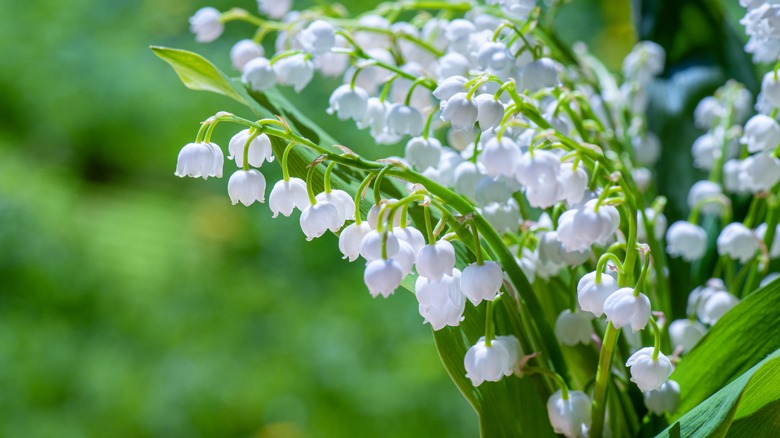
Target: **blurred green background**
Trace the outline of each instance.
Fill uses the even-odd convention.
[[[362,265],[342,261],[333,235],[306,243],[295,218],[272,220],[266,205],[230,206],[225,180],[179,179],[173,175],[179,148],[194,138],[200,121],[220,110],[249,113],[223,97],[185,90],[171,70],[147,49],[151,43],[199,51],[229,72],[228,52],[233,41],[252,35],[250,26],[232,22],[221,40],[206,46],[195,44],[186,19],[201,6],[256,8],[254,1],[40,0],[36,2],[5,2],[0,23],[2,62],[0,69],[0,344],[0,436],[17,437],[317,437],[476,436],[476,417],[439,364],[429,327],[422,324],[413,295],[401,291],[389,299],[372,299],[362,284]],[[635,40],[628,2],[581,0],[563,8],[560,20],[567,40],[583,39],[615,69]],[[361,140],[324,113],[333,82],[315,82],[298,101],[347,144]],[[365,11],[374,2],[345,1],[351,11]],[[270,183],[281,177],[277,165],[262,168]],[[233,131],[222,128],[214,136],[225,147]],[[398,146],[381,154],[401,153]]]

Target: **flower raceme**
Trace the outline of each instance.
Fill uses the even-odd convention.
[[[287,116],[253,121],[222,112],[204,122],[195,140],[180,150],[175,175],[202,178],[222,177],[225,155],[210,137],[218,122],[242,125],[228,145],[228,159],[236,163],[226,187],[231,202],[252,206],[265,200],[266,179],[259,169],[273,161],[281,166],[283,178],[272,185],[268,203],[273,217],[297,215],[307,241],[334,232],[343,258],[364,263],[364,284],[373,297],[392,295],[402,285],[413,284],[421,320],[444,338],[478,339],[472,324],[460,324],[483,312],[485,333],[464,355],[465,374],[475,387],[523,372],[526,360],[546,378],[579,364],[560,351],[601,338],[601,355],[620,347],[620,358],[637,349],[625,364],[651,412],[657,415],[675,410],[680,386],[667,380],[673,366],[658,346],[671,344],[682,355],[694,348],[708,328],[770,276],[768,261],[780,255],[780,226],[770,213],[777,203],[780,83],[773,71],[764,76],[753,116],[752,97],[745,87],[731,81],[700,102],[692,116],[700,135],[691,148],[695,167],[710,172],[706,180],[696,182],[688,193],[689,220],[664,215],[665,197],[655,197],[654,169],[666,146],[647,123],[648,85],[664,72],[666,56],[660,45],[647,41],[638,43],[622,63],[623,78],[613,78],[584,47],[560,51],[533,0],[486,0],[487,5],[441,2],[447,13],[431,15],[414,2],[396,2],[353,19],[319,6],[300,13],[291,10],[292,1],[258,0],[259,18],[248,11],[201,8],[189,21],[198,43],[219,39],[227,22],[239,20],[259,26],[254,36],[234,43],[225,58],[240,75],[240,82],[261,105],[274,99],[269,89],[280,86],[302,93],[318,74],[340,81],[330,94],[327,113],[364,131],[376,146],[368,155],[382,156],[374,161],[326,142],[318,129],[306,129],[304,118]],[[641,348],[637,336],[619,334],[657,326],[650,309],[669,315],[683,312],[670,306],[671,276],[665,257],[655,253],[640,270],[636,263],[648,249],[664,251],[686,263],[709,259],[709,240],[717,234],[718,274],[728,280],[729,287],[716,279],[690,292],[688,318],[673,321],[666,331],[655,330],[656,347]],[[566,436],[603,436],[604,398],[615,365],[598,368],[592,400],[560,376],[561,391],[544,393],[553,430]],[[760,59],[774,59],[780,51],[780,21],[771,17],[779,7],[746,5],[747,50]],[[735,195],[752,198],[750,217],[735,218]],[[496,337],[495,331],[507,329],[506,314],[531,328]],[[545,351],[541,360],[532,354],[520,361],[521,343]],[[403,145],[403,157],[385,156],[380,145]],[[288,144],[284,154],[275,154],[272,140]],[[316,157],[303,172],[298,165],[303,157]],[[557,56],[571,51],[576,62]],[[318,132],[317,138],[306,138],[301,132]],[[720,230],[707,224],[721,219]],[[730,275],[739,266],[744,276]]]

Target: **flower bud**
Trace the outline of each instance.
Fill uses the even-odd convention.
[[[740,140],[743,143],[747,145],[747,150],[751,153],[771,151],[780,144],[780,125],[772,118],[766,115],[758,114],[749,119],[745,125],[744,130],[744,134]]]
[[[412,137],[407,143],[405,149],[405,157],[407,161],[419,170],[424,170],[430,167],[437,167],[441,156],[442,146],[438,139],[431,137],[427,138],[419,137]]]
[[[336,42],[335,28],[329,23],[322,20],[315,20],[299,34],[299,39],[305,51],[314,54],[323,54],[329,52],[335,46]]]
[[[277,76],[276,72],[268,59],[261,57],[250,59],[244,66],[241,79],[243,83],[247,84],[251,90],[260,91],[273,87],[277,82]]]
[[[339,212],[339,219],[342,226],[347,220],[354,220],[355,216],[355,206],[354,201],[350,195],[343,190],[337,189],[327,193],[323,192],[318,194],[316,197],[317,202],[327,201],[334,204],[337,208]]]
[[[689,191],[687,201],[689,208],[693,209],[702,202],[701,212],[705,214],[718,215],[718,216],[722,214],[723,206],[721,203],[713,200],[715,198],[720,198],[722,194],[721,188],[719,184],[707,180],[703,180],[695,183]]]
[[[517,230],[522,220],[518,206],[514,199],[509,199],[507,203],[491,203],[480,210],[483,216],[498,233],[503,233]]]
[[[300,225],[308,241],[321,236],[328,230],[337,233],[342,223],[339,216],[338,208],[330,202],[324,201],[309,205],[304,208],[300,217]]]
[[[244,170],[240,169],[231,176],[228,183],[228,192],[233,205],[237,204],[239,201],[247,207],[256,201],[261,203],[264,202],[264,193],[266,185],[265,179],[261,172],[255,169]]]
[[[687,352],[703,337],[707,330],[707,329],[704,325],[697,321],[688,319],[680,319],[672,322],[669,326],[668,331],[673,349],[674,348],[681,347],[683,352]]]
[[[558,238],[564,246],[567,251],[584,251],[589,249],[591,244],[605,245],[615,232],[619,224],[619,214],[614,206],[602,205],[596,210],[597,199],[592,199],[584,204],[582,208],[568,210],[561,215],[558,222]]]
[[[634,137],[632,140],[632,144],[636,163],[640,165],[651,166],[655,164],[659,160],[661,153],[661,146],[659,138],[653,132],[646,132],[644,136],[640,137]]]
[[[713,325],[724,315],[735,306],[739,303],[739,299],[727,291],[716,291],[703,298],[698,315],[702,322],[709,325]]]
[[[248,162],[251,167],[261,167],[264,161],[272,162],[274,158],[270,138],[265,134],[259,134],[253,138],[248,147]],[[235,160],[237,167],[243,167],[244,151],[247,141],[250,136],[250,130],[246,129],[241,131],[231,138],[228,149],[229,153],[228,159]]]
[[[419,230],[411,226],[407,226],[403,227],[394,227],[392,232],[400,242],[404,242],[410,245],[413,250],[413,254],[415,258],[419,252],[426,244],[425,238]]]
[[[454,248],[451,243],[445,240],[441,240],[432,244],[426,245],[420,249],[417,255],[417,263],[416,265],[419,275],[433,281],[440,281],[443,276],[452,274],[456,259]]]
[[[659,353],[656,359],[652,359],[653,351],[653,347],[645,347],[632,354],[625,365],[630,368],[631,376],[631,381],[636,383],[641,392],[651,391],[660,388],[663,383],[666,382],[673,369],[671,362],[663,353]]]
[[[644,403],[648,410],[657,415],[662,415],[665,413],[674,414],[678,407],[680,402],[680,388],[678,382],[671,380],[666,380],[659,388],[644,393]]]
[[[591,324],[592,314],[585,312],[573,312],[568,309],[560,313],[556,320],[554,330],[556,337],[561,343],[569,346],[573,346],[579,343],[588,344],[591,342],[592,328]]]
[[[555,87],[558,82],[557,64],[549,58],[541,58],[525,65],[522,70],[522,88],[534,92],[544,88]]]
[[[607,320],[611,322],[617,328],[621,328],[630,324],[633,332],[635,333],[646,326],[651,316],[651,307],[650,302],[647,296],[641,293],[636,297],[632,288],[621,288],[607,298],[604,303],[604,311]]]
[[[485,175],[482,173],[477,165],[469,161],[462,161],[454,170],[454,186],[457,192],[472,200],[476,198],[476,188],[478,183]]]
[[[422,114],[415,108],[410,106],[399,104],[394,104],[388,109],[385,121],[387,130],[392,134],[399,135],[405,135],[418,136],[422,133],[424,125]]]
[[[722,155],[722,147],[723,139],[713,134],[713,132],[707,132],[695,140],[691,148],[694,161],[694,167],[705,170],[711,170],[716,162]]]
[[[663,48],[659,45],[651,41],[641,41],[636,44],[632,50],[626,57],[623,62],[623,73],[626,78],[644,84],[648,83],[653,77],[658,75],[663,72],[666,54]]]
[[[774,107],[780,107],[780,80],[774,71],[770,71],[763,76],[761,87],[761,95]]]
[[[512,375],[519,359],[520,349],[519,343],[514,336],[499,336],[492,341],[490,346],[486,345],[484,336],[480,338],[477,343],[468,350],[464,359],[464,366],[466,370],[466,377],[470,379],[475,387],[480,385],[485,381],[490,381],[497,382],[503,377]]]
[[[344,228],[339,237],[339,248],[343,255],[351,262],[355,261],[359,257],[363,239],[372,230],[366,221],[359,224],[357,223],[353,223]]]
[[[442,104],[443,104],[455,95],[459,93],[464,93],[465,85],[469,80],[462,76],[451,76],[439,82],[436,89],[433,92],[433,96],[440,100]]]
[[[480,68],[485,71],[498,76],[505,79],[511,70],[514,64],[514,57],[509,51],[505,45],[499,42],[488,42],[480,47],[477,53],[476,59]]]
[[[334,91],[329,100],[329,107],[327,110],[328,114],[332,114],[336,113],[339,120],[348,120],[346,119],[360,120],[365,116],[367,108],[369,96],[367,92],[361,88],[357,86],[353,88],[346,84],[340,86]]]
[[[360,255],[364,257],[368,261],[376,260],[382,258],[382,246],[385,233],[387,237],[385,242],[386,250],[386,254],[388,258],[394,258],[400,250],[399,242],[396,236],[391,232],[383,232],[381,233],[375,230],[372,230],[366,233],[361,243]]]
[[[487,131],[498,127],[504,116],[505,107],[501,102],[497,100],[490,94],[481,94],[474,99],[477,105],[478,113],[477,119],[481,130],[483,131]]]
[[[298,178],[291,178],[287,181],[281,180],[276,183],[272,189],[269,198],[269,207],[273,214],[273,218],[277,217],[279,213],[288,218],[295,207],[301,211],[309,205],[309,200],[306,186],[304,181]]]
[[[755,256],[759,249],[759,241],[753,232],[742,224],[736,222],[728,225],[722,230],[717,240],[718,253],[740,261],[740,263],[745,264]]]
[[[235,69],[239,71],[243,71],[245,65],[253,59],[263,57],[264,55],[264,51],[263,47],[254,41],[249,39],[244,39],[239,41],[231,48],[230,55],[231,62]]]
[[[463,77],[467,76],[471,64],[468,58],[459,53],[451,52],[453,53],[448,53],[438,59],[436,71],[438,79],[443,79],[458,76]],[[447,100],[438,96],[435,96],[441,100]],[[463,91],[462,85],[458,91]],[[465,79],[462,84],[465,84]]]
[[[274,70],[277,76],[279,84],[292,86],[296,92],[300,92],[310,82],[313,77],[314,71],[314,67],[312,61],[305,55],[301,53],[277,59],[273,65]]]
[[[378,259],[368,262],[364,274],[364,281],[372,296],[375,297],[381,295],[385,298],[394,293],[395,289],[399,287],[403,277],[402,267],[395,260],[391,259]]]
[[[490,261],[484,261],[484,264],[480,265],[476,263],[472,263],[463,270],[461,277],[461,289],[464,295],[476,306],[483,300],[487,300],[492,301],[496,296],[503,282],[503,273],[500,267],[496,262]]]
[[[424,319],[424,323],[429,323],[433,330],[439,330],[446,326],[458,326],[463,317],[466,299],[460,290],[460,270],[453,270],[453,276],[445,276],[439,281],[427,279],[421,276],[416,279],[415,292],[419,305],[419,312]]]
[[[400,240],[398,241],[399,247],[399,251],[393,258],[402,268],[403,277],[405,277],[411,273],[415,263],[416,254],[414,250],[410,244],[405,241]]]
[[[588,176],[582,165],[574,169],[573,163],[561,163],[560,168],[560,172],[557,178],[562,190],[560,197],[570,205],[576,204],[582,201],[588,185]]]
[[[667,246],[666,251],[673,257],[679,256],[689,262],[697,260],[703,257],[707,249],[707,236],[704,229],[696,225],[683,221],[678,221],[671,225],[666,234]]]
[[[466,92],[459,92],[450,97],[446,102],[442,103],[441,119],[445,121],[450,121],[454,130],[471,130],[476,122],[478,113],[478,109],[475,101],[467,96]]]
[[[758,153],[747,158],[741,162],[739,176],[740,185],[752,193],[768,192],[780,179],[780,160],[767,153]]]
[[[279,19],[289,12],[292,6],[292,0],[257,0],[258,6],[259,11],[264,14],[271,18],[275,19]]]
[[[596,317],[600,317],[604,311],[604,304],[608,297],[618,290],[617,281],[611,276],[604,273],[601,277],[601,283],[596,283],[596,272],[594,271],[583,276],[579,281],[577,287],[578,302],[582,310],[592,312]]]
[[[484,145],[483,150],[479,157],[480,162],[484,165],[486,173],[492,177],[503,176],[512,178],[514,176],[517,163],[519,161],[521,154],[519,146],[511,139],[505,136],[500,139],[497,137],[490,138]]]
[[[557,390],[548,400],[547,405],[548,417],[555,433],[562,434],[568,438],[575,438],[583,436],[583,430],[589,429],[591,422],[591,402],[589,397],[581,391],[568,391],[568,399],[563,399],[561,390]]]
[[[224,25],[220,19],[222,14],[216,9],[212,7],[205,7],[198,10],[193,16],[189,18],[190,26],[190,30],[196,37],[196,41],[202,43],[212,42],[221,36],[224,30]]]

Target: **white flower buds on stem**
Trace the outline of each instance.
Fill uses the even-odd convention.
[[[299,34],[299,40],[305,51],[312,54],[323,54],[328,52],[336,45],[336,38],[335,29],[329,22],[322,20],[315,20]]]
[[[266,134],[258,134],[249,142],[248,149],[248,164],[253,167],[260,167],[266,160],[270,162],[274,160],[273,152],[270,139]],[[244,155],[246,144],[252,134],[249,129],[245,129],[233,136],[230,141],[228,149],[229,152],[228,159],[235,160],[237,167],[244,167]]]
[[[688,351],[703,337],[707,330],[706,326],[697,321],[688,319],[674,320],[669,326],[668,331],[671,341],[672,347],[677,348],[681,348],[683,353]]]
[[[247,84],[251,90],[260,91],[273,87],[277,82],[277,74],[269,60],[263,57],[257,57],[248,61],[243,67],[243,71],[241,79],[243,83]]]
[[[454,94],[444,104],[443,102],[441,116],[442,120],[450,122],[454,130],[471,130],[476,122],[478,113],[477,103],[464,92]]]
[[[177,161],[176,176],[183,177],[187,176],[196,178],[201,177],[206,180],[209,177],[221,177],[223,168],[224,156],[221,149],[215,143],[207,143],[200,142],[196,143],[190,143],[184,146],[179,153]]]
[[[633,288],[621,288],[609,296],[604,303],[604,312],[608,321],[610,321],[617,328],[621,328],[625,326],[630,325],[634,333],[644,328],[647,324],[651,316],[651,305],[648,297],[641,293],[635,296]]]
[[[452,271],[452,276],[446,275],[439,280],[429,280],[422,276],[418,277],[415,284],[415,292],[419,305],[419,311],[425,322],[430,324],[433,330],[439,330],[446,326],[458,326],[463,317],[466,299],[460,290],[460,271],[456,269]]]
[[[255,169],[244,170],[240,169],[231,176],[228,183],[228,191],[232,204],[235,205],[240,201],[243,205],[248,206],[257,201],[261,203],[264,202],[266,182],[262,173]]]
[[[477,343],[467,351],[464,361],[466,372],[466,377],[470,379],[474,386],[479,386],[485,381],[498,382],[502,377],[512,375],[519,360],[521,351],[519,342],[515,336],[498,336],[487,346],[484,336],[480,338]]]
[[[389,259],[378,259],[368,262],[364,274],[364,281],[372,296],[375,297],[381,295],[385,298],[392,294],[399,286],[404,276],[402,266],[397,262],[391,258]]]
[[[586,436],[591,424],[591,407],[592,403],[589,397],[581,391],[575,391],[569,390],[567,399],[563,398],[562,392],[559,388],[548,400],[547,405],[548,416],[555,433],[561,434],[569,438],[575,438]]]
[[[626,366],[630,368],[632,382],[636,383],[640,390],[644,392],[658,389],[665,382],[671,374],[673,369],[671,362],[664,354],[659,352],[657,358],[653,358],[654,347],[646,347],[639,350],[629,357]]]
[[[196,12],[189,20],[190,24],[190,31],[195,34],[197,42],[204,43],[212,42],[221,36],[224,30],[224,25],[221,20],[221,13],[216,9],[212,7],[204,7]]]
[[[280,180],[274,185],[269,196],[269,206],[275,219],[280,212],[284,217],[289,217],[294,209],[296,208],[302,211],[310,204],[309,200],[306,185],[304,181],[298,178],[290,178],[288,181]]]
[[[264,55],[264,50],[262,46],[250,39],[239,40],[231,49],[230,54],[231,62],[235,69],[242,72],[246,64],[253,59],[263,57]]]
[[[400,246],[397,238],[392,232],[381,232],[374,230],[372,230],[366,233],[361,243],[360,255],[364,257],[368,262],[382,258],[382,252],[383,240],[386,239],[384,243],[385,247],[385,251],[388,258],[393,258],[400,252]]]
[[[282,57],[276,60],[273,66],[279,84],[292,86],[297,93],[307,86],[313,77],[314,71],[314,66],[310,58],[306,55],[300,53]]]
[[[680,401],[680,388],[678,383],[673,380],[668,380],[655,390],[644,392],[644,403],[648,410],[657,415],[663,415],[664,413],[673,414],[678,408]]]
[[[356,222],[351,224],[344,228],[339,237],[339,248],[345,258],[349,259],[350,262],[354,261],[359,257],[363,239],[372,230],[366,221],[358,223]]]
[[[563,244],[567,251],[583,251],[589,249],[590,245],[596,243],[600,245],[605,245],[610,237],[614,234],[619,225],[620,216],[616,208],[609,205],[600,205],[596,211],[597,199],[591,199],[581,208],[568,210],[559,217],[558,238]]]
[[[454,248],[451,243],[445,240],[440,240],[432,244],[428,244],[421,248],[417,256],[417,270],[419,275],[431,280],[440,281],[443,276],[452,274],[456,259]]]
[[[309,241],[321,236],[328,230],[334,233],[338,231],[343,223],[340,219],[338,208],[330,202],[324,201],[309,205],[304,208],[300,217],[300,224],[303,231]]]
[[[467,266],[463,271],[461,277],[461,289],[465,296],[476,306],[483,300],[492,301],[496,296],[503,282],[503,273],[500,267],[496,262],[485,260],[483,264],[473,263]]]
[[[554,330],[557,339],[565,345],[573,346],[579,343],[588,344],[591,342],[592,328],[591,324],[592,316],[589,312],[573,312],[568,309],[560,313],[556,320]]]
[[[755,234],[748,228],[742,224],[736,222],[728,225],[722,230],[717,240],[718,253],[739,261],[740,263],[745,264],[755,256],[759,249],[759,241]]]
[[[672,224],[669,228],[666,234],[667,246],[666,251],[672,256],[679,256],[689,262],[697,260],[703,257],[707,249],[707,235],[704,229],[694,224],[683,221],[679,221]]]
[[[749,153],[773,151],[780,143],[780,124],[774,119],[766,115],[758,114],[749,119],[745,125],[744,130],[744,134],[740,141],[747,145],[747,149]]]
[[[577,288],[578,302],[582,310],[592,312],[596,317],[600,317],[604,311],[604,304],[608,297],[618,290],[617,282],[612,276],[604,274],[600,277],[601,283],[596,283],[596,272],[594,271],[583,276],[578,283]]]
[[[330,114],[336,113],[338,118],[342,120],[352,119],[356,121],[361,120],[365,116],[368,105],[369,94],[361,88],[357,86],[353,88],[346,84],[338,87],[332,94],[329,101],[330,106],[327,111]]]

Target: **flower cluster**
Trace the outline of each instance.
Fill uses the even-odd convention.
[[[469,345],[460,371],[476,387],[512,376],[541,375],[554,380],[561,390],[544,393],[553,430],[569,437],[603,434],[605,398],[611,367],[599,367],[592,394],[575,389],[572,377],[563,375],[561,350],[581,344],[597,349],[607,365],[616,351],[653,414],[675,411],[681,388],[670,377],[677,357],[692,349],[705,332],[767,276],[770,259],[780,256],[776,187],[780,177],[778,108],[780,104],[780,80],[776,71],[767,73],[752,117],[752,97],[742,85],[730,81],[696,107],[695,124],[706,132],[691,146],[695,165],[710,175],[692,186],[688,196],[691,217],[667,227],[664,198],[654,196],[652,166],[661,158],[661,142],[647,125],[648,87],[665,70],[665,51],[656,43],[640,41],[624,59],[621,79],[614,77],[582,45],[565,52],[538,21],[540,10],[532,0],[490,0],[485,3],[390,3],[353,20],[326,6],[291,12],[291,1],[258,1],[263,18],[242,10],[201,9],[189,20],[197,41],[208,42],[219,38],[227,21],[246,21],[258,27],[253,38],[237,41],[228,56],[247,91],[261,94],[278,85],[301,93],[318,73],[339,82],[330,96],[328,114],[368,131],[376,144],[405,144],[404,156],[369,161],[350,150],[301,136],[299,127],[280,117],[251,120],[220,112],[204,122],[195,140],[180,151],[176,176],[222,177],[224,154],[210,139],[217,124],[232,123],[244,127],[230,141],[227,158],[236,164],[227,187],[231,201],[248,205],[265,202],[266,179],[259,170],[266,162],[279,161],[284,176],[270,190],[269,205],[274,217],[300,212],[300,226],[307,241],[334,232],[345,260],[365,262],[363,281],[372,296],[390,297],[402,284],[416,295],[420,317],[436,331],[461,330]],[[666,255],[693,262],[706,258],[714,230],[703,223],[708,216],[721,221],[713,279],[689,294],[688,317],[659,328],[672,313]],[[749,10],[745,20],[755,57],[765,59],[767,49],[754,47],[773,39],[775,5],[741,1]],[[751,196],[754,204],[744,222],[733,221],[732,202],[736,196]],[[465,334],[463,319],[484,314],[485,332]],[[621,331],[635,333],[651,326],[655,345],[647,347],[629,333],[620,344]],[[497,324],[498,308],[525,320],[523,328]],[[291,155],[310,161],[305,170],[291,166]],[[676,350],[669,357],[661,351],[666,334]],[[433,15],[426,9],[439,8],[447,13]]]

